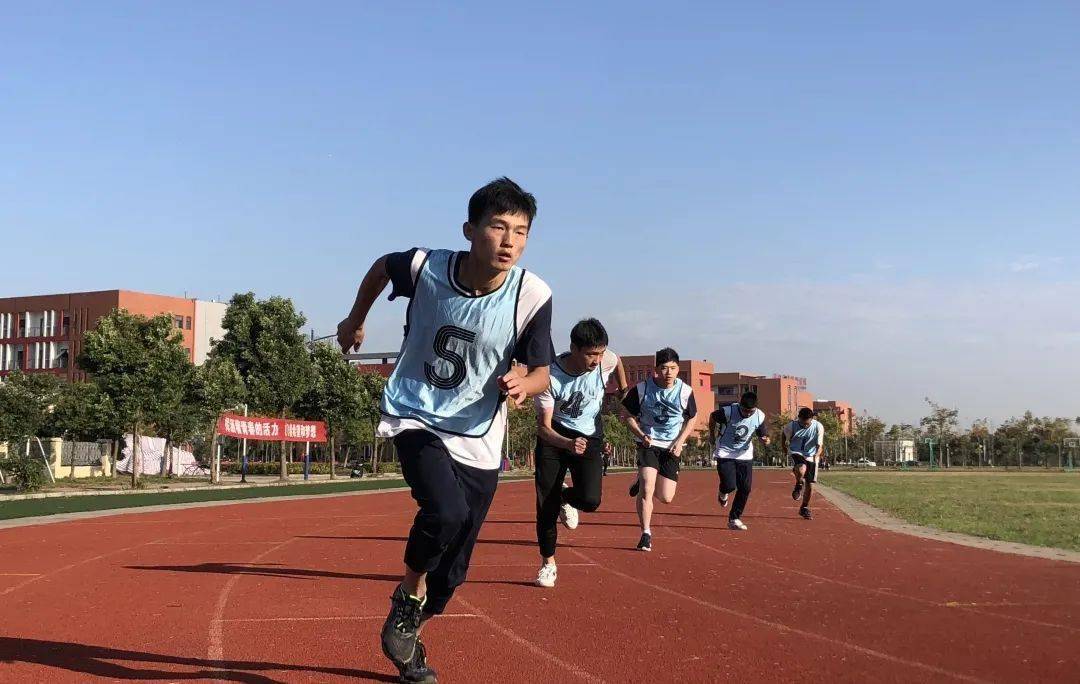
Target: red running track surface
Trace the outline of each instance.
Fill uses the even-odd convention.
[[[730,532],[715,500],[716,478],[712,472],[685,472],[674,505],[657,505],[652,554],[634,551],[638,535],[626,474],[606,478],[602,511],[584,515],[577,531],[560,530],[559,581],[554,591],[531,586],[539,562],[534,541],[534,498],[531,482],[505,482],[501,486],[476,551],[470,576],[444,615],[424,630],[430,659],[443,682],[709,682],[732,676],[741,681],[1080,681],[1080,565],[996,553],[862,527],[819,498],[811,523],[798,518],[786,473],[759,470],[747,515],[748,532]],[[405,492],[127,514],[0,531],[0,682],[37,682],[130,680],[271,682],[394,681],[395,670],[382,657],[377,641],[415,507]]]

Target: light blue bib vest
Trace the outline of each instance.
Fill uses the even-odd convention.
[[[471,295],[458,285],[451,269],[456,267],[457,259],[454,252],[447,250],[430,251],[420,270],[406,317],[406,333],[398,361],[384,391],[380,410],[388,416],[416,419],[442,432],[459,436],[480,437],[487,433],[498,411],[501,399],[496,379],[510,370],[512,352],[517,339],[516,312],[524,271],[516,266],[512,267],[500,289],[484,295]]]

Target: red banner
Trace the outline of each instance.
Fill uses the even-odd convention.
[[[262,441],[276,441],[325,443],[327,439],[325,423],[321,422],[248,416],[248,417],[227,413],[220,417],[217,426],[217,434],[243,439]]]

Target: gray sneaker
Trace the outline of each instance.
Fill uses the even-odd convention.
[[[418,638],[416,642],[416,646],[413,658],[403,667],[399,666],[399,681],[406,684],[437,684],[437,677],[436,673],[432,668],[428,666],[426,659],[426,650],[423,643]]]
[[[426,599],[414,597],[406,593],[400,584],[391,597],[391,608],[381,631],[381,644],[383,652],[400,670],[409,666],[416,654],[421,615]]]

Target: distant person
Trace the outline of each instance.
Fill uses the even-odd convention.
[[[756,433],[766,447],[770,442],[764,414],[757,406],[758,398],[755,392],[745,392],[737,403],[718,409],[711,414],[709,428],[714,447],[713,457],[716,462],[719,477],[718,500],[722,507],[726,507],[731,493],[736,492],[729,514],[729,529],[744,531],[748,529],[741,519],[751,492],[753,465],[753,438]]]
[[[797,501],[802,498],[799,514],[805,519],[809,520],[813,517],[809,506],[813,488],[817,478],[817,470],[819,461],[824,458],[825,450],[824,444],[825,430],[821,423],[814,418],[815,414],[812,409],[804,407],[799,410],[797,419],[790,422],[783,428],[781,442],[789,457],[795,479],[795,484],[792,494],[792,499]]]
[[[697,409],[692,388],[679,378],[679,355],[672,348],[664,348],[655,353],[655,374],[632,388],[623,401],[626,423],[638,443],[637,454],[638,477],[628,494],[637,498],[637,510],[642,533],[636,549],[651,552],[651,522],[654,496],[664,503],[671,503],[675,496],[679,474],[680,459],[686,440],[694,425]]]

